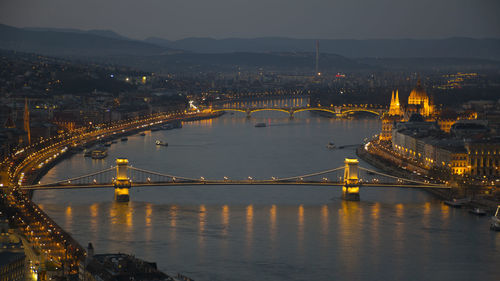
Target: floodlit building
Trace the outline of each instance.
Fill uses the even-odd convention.
[[[21,281],[25,280],[25,274],[26,270],[25,265],[25,261],[26,257],[24,253],[12,252],[0,252],[0,281]]]
[[[392,92],[392,95],[389,110],[382,118],[382,130],[379,137],[379,141],[392,142],[392,131],[396,123],[408,121],[410,117],[416,114],[422,117],[425,121],[434,122],[438,125],[441,130],[448,133],[453,125],[459,120],[469,120],[477,118],[477,114],[469,112],[460,114],[454,113],[450,115],[449,112],[442,112],[447,114],[441,115],[433,104],[432,100],[426,92],[419,79],[415,88],[410,93],[407,104],[403,105],[400,103],[398,90]]]
[[[467,169],[471,176],[478,176],[487,178],[500,176],[500,170],[499,172],[500,162],[500,137],[488,137],[477,140],[466,140],[465,147],[467,151]]]
[[[441,131],[435,122],[426,122],[422,116],[414,113],[408,122],[399,122],[392,132],[392,149],[405,158],[416,161],[427,168],[440,168],[449,169],[452,174],[464,175],[468,173],[467,166],[467,152],[465,148],[463,139],[452,138]]]

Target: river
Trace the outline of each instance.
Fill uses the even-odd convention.
[[[124,252],[158,264],[159,269],[168,272],[180,272],[198,281],[209,280],[495,280],[500,273],[500,234],[490,231],[488,218],[472,216],[464,210],[449,208],[424,191],[392,188],[361,189],[361,202],[346,202],[341,200],[341,190],[337,187],[278,186],[196,186],[192,187],[154,187],[132,188],[130,203],[114,203],[112,189],[60,190],[36,191],[33,200],[83,245],[92,242],[97,253]],[[102,160],[93,160],[78,153],[55,166],[41,181],[46,182],[81,175],[113,166],[116,157],[127,157],[133,167],[194,178],[220,179],[225,176],[234,179],[283,177],[340,167],[346,157],[356,158],[354,149],[327,150],[326,145],[331,140],[338,145],[356,144],[380,131],[380,121],[376,119],[338,120],[320,117],[307,112],[298,113],[293,120],[281,112],[256,112],[248,120],[243,113],[228,114],[216,119],[184,123],[183,129],[147,132],[146,136],[134,135],[126,142],[119,142],[109,147],[109,156]],[[168,141],[168,148],[154,145],[156,139]],[[253,127],[258,122],[266,122],[266,128]],[[370,167],[361,160],[360,166]]]

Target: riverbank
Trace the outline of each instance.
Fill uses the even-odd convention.
[[[115,131],[97,138],[91,138],[87,140],[84,139],[80,140],[80,146],[90,147],[100,142],[107,141],[115,140],[141,132],[149,129],[154,126],[157,126],[158,124],[149,124],[144,127],[140,126],[127,130],[123,130],[117,134]],[[42,167],[33,170],[27,173],[27,178],[24,185],[33,185],[37,183],[47,172],[61,161],[67,158],[76,153],[78,153],[71,149],[67,149],[65,152],[61,152],[59,157],[55,158]],[[225,112],[217,112],[213,113],[199,114],[195,116],[186,116],[180,117],[173,119],[174,121],[189,122],[216,118],[222,116]],[[167,119],[161,122],[164,123],[171,122],[172,120]]]
[[[45,261],[54,261],[57,265],[56,271],[63,271],[64,275],[77,275],[79,264],[85,256],[85,250],[71,235],[62,228],[31,200],[32,191],[27,194],[19,189],[18,185],[32,185],[37,183],[48,171],[62,160],[76,152],[69,148],[77,146],[84,146],[107,140],[115,139],[149,129],[167,122],[180,121],[188,122],[219,117],[224,113],[213,113],[209,112],[187,115],[178,115],[160,114],[152,116],[147,116],[141,119],[127,120],[118,124],[110,124],[106,126],[84,129],[81,134],[65,134],[56,142],[52,142],[40,149],[32,148],[28,150],[23,148],[22,158],[18,158],[17,164],[11,166],[12,173],[9,177],[8,184],[3,186],[4,198],[3,207],[11,220],[11,224],[16,225],[19,230],[26,238],[28,243],[34,243]],[[3,171],[6,176],[9,171]],[[44,266],[39,262],[42,269]]]
[[[356,150],[356,155],[373,166],[386,172],[390,174],[398,177],[411,179],[415,179],[415,175],[411,172],[393,164],[393,163],[383,158],[377,156],[368,152],[363,146],[359,146]],[[426,190],[442,200],[448,200],[452,198],[451,190],[431,189],[426,189]],[[415,180],[424,180],[418,178]]]
[[[356,149],[356,155],[373,166],[386,172],[398,177],[411,179],[424,180],[407,169],[402,169],[403,166],[399,166],[392,162],[375,154],[371,153],[364,148],[364,146],[361,146]],[[494,212],[500,202],[498,202],[475,196],[472,196],[470,202],[464,204],[464,207],[469,208],[481,208],[486,210],[490,213]],[[456,188],[452,188],[448,190],[434,189],[425,189],[425,191],[431,193],[439,199],[444,201],[447,200],[451,200],[454,198],[464,198],[463,193]]]

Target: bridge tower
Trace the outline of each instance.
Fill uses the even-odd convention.
[[[340,106],[335,106],[334,109],[336,117],[338,118],[342,116],[342,107]]]
[[[131,181],[127,174],[128,168],[128,159],[124,158],[116,158],[116,178],[114,183],[115,191],[115,201],[120,202],[128,202],[130,198],[129,195],[129,190],[131,186]]]
[[[360,201],[359,190],[358,166],[359,161],[357,159],[353,159],[345,158],[344,183],[342,190],[342,199],[349,201]]]

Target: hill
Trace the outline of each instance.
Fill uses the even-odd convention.
[[[449,39],[430,39],[426,40],[412,39],[383,39],[361,40],[320,40],[320,53],[333,53],[352,58],[362,58],[366,57],[379,58],[413,58],[417,57],[438,58],[472,58],[500,60],[500,39],[447,38]],[[144,41],[166,47],[201,53],[255,52],[315,52],[315,39],[299,39],[272,37],[248,39],[234,38],[223,39],[203,38],[189,38],[173,41],[156,38],[149,38]]]
[[[124,39],[117,37],[113,38],[111,33],[106,31],[75,32],[72,30],[59,31],[49,30],[34,30],[17,28],[5,25],[0,25],[0,48],[10,50],[38,53],[46,55],[72,57],[98,57],[122,55],[155,55],[164,54],[172,50],[170,48],[139,41]]]

